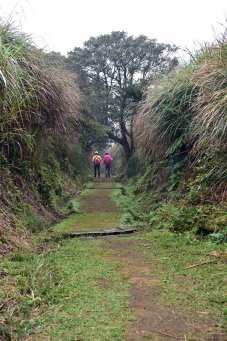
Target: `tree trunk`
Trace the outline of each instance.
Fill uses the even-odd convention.
[[[122,111],[121,115],[119,119],[119,124],[121,132],[121,137],[118,137],[113,134],[110,131],[108,134],[109,137],[118,143],[121,144],[124,150],[125,156],[127,162],[132,155],[133,151],[133,142],[132,129],[130,133],[126,128],[126,124],[123,118],[124,117],[123,112],[124,114],[125,103],[122,103],[122,106],[121,111]]]
[[[108,132],[107,134],[109,138],[118,143],[121,145],[122,145],[124,152],[126,161],[130,160],[129,159],[132,155],[132,151],[130,146],[126,135],[124,133],[122,137],[119,137],[115,135],[111,132]]]
[[[126,161],[128,161],[131,156],[132,156],[132,151],[127,139],[128,138],[124,138],[123,141],[122,145],[124,150],[125,156]]]

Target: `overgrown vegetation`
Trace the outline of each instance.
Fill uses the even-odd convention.
[[[18,218],[21,228],[25,227],[31,231],[36,231],[41,229],[49,223],[57,220],[62,213],[61,208],[71,194],[76,192],[79,180],[78,175],[82,173],[85,175],[84,157],[81,150],[79,129],[81,120],[80,97],[76,76],[65,69],[62,65],[52,61],[45,53],[33,46],[29,37],[19,32],[10,24],[1,23],[0,28],[1,43],[0,48],[0,107],[1,111],[0,126],[0,210],[1,234],[6,234],[9,227],[16,223],[18,231]]]
[[[123,212],[122,223],[144,226],[145,233],[131,238],[140,242],[134,247],[133,252],[142,252],[146,257],[146,265],[149,265],[150,270],[147,274],[157,279],[156,288],[164,302],[171,302],[173,310],[176,303],[186,307],[192,311],[196,311],[199,316],[210,316],[215,322],[216,329],[221,333],[226,329],[226,299],[225,290],[226,286],[225,279],[226,257],[226,237],[222,231],[211,233],[204,238],[204,236],[194,234],[198,226],[202,225],[209,212],[212,218],[208,220],[213,231],[215,221],[213,220],[214,212],[218,221],[224,218],[224,212],[216,209],[214,205],[210,205],[205,213],[204,208],[200,208],[200,215],[198,214],[199,208],[191,206],[183,206],[179,203],[167,201],[161,205],[157,202],[156,209],[148,214],[141,213],[146,209],[149,202],[145,200],[145,196],[149,197],[148,193],[144,193],[144,198],[140,196],[140,200],[135,200],[134,186],[133,181],[127,188],[127,192],[123,193],[118,189],[114,190],[113,195],[114,200]],[[153,230],[147,224],[148,220],[152,224]],[[195,340],[196,338],[188,336],[190,340]]]
[[[193,230],[198,232],[211,231],[222,231],[223,236],[222,240],[226,240],[227,217],[226,213],[227,175],[226,167],[227,157],[226,151],[227,143],[227,100],[226,96],[227,86],[226,79],[227,53],[226,36],[224,35],[219,41],[202,49],[189,64],[183,67],[179,67],[167,76],[161,79],[154,85],[148,88],[145,100],[137,117],[134,129],[137,133],[136,144],[139,161],[141,166],[134,190],[134,194],[138,195],[145,206],[151,226],[158,228],[167,227],[174,231],[180,231]],[[135,162],[134,172],[137,166]]]
[[[143,36],[134,39],[122,31],[90,39],[81,50],[77,48],[71,52],[68,61],[57,54],[47,54],[33,46],[29,38],[15,30],[11,25],[0,24],[0,110],[0,241],[1,253],[15,249],[4,262],[0,274],[0,281],[4,287],[0,290],[2,315],[0,322],[6,325],[0,332],[0,337],[21,339],[33,333],[39,338],[50,337],[54,340],[64,339],[122,339],[124,326],[128,318],[128,309],[124,306],[128,296],[126,284],[116,270],[118,265],[108,258],[109,253],[98,240],[95,245],[86,240],[86,245],[74,240],[63,241],[58,248],[54,241],[65,231],[80,230],[116,226],[120,224],[133,225],[147,225],[150,230],[146,238],[155,244],[153,250],[164,258],[154,260],[158,272],[164,269],[165,276],[162,280],[166,287],[164,293],[169,300],[175,299],[166,293],[175,288],[173,277],[184,276],[188,262],[197,262],[197,252],[203,252],[199,265],[195,264],[197,282],[186,272],[197,300],[202,300],[201,309],[208,303],[210,310],[215,305],[215,315],[220,318],[225,312],[221,305],[225,303],[221,290],[213,287],[221,282],[226,254],[223,248],[227,238],[227,222],[226,207],[227,181],[226,163],[227,131],[226,118],[227,112],[226,83],[227,48],[225,35],[218,43],[202,49],[188,65],[176,69],[149,87],[139,115],[135,115],[144,84],[163,72],[170,71],[178,62],[171,54],[177,49],[173,46],[160,44]],[[85,190],[79,207],[77,199],[68,200],[76,194],[86,174],[84,151],[94,145],[106,146],[108,136],[124,147],[117,165],[123,169],[122,176],[130,178],[128,188],[132,197],[125,196],[125,189],[114,189],[113,198],[124,213],[120,222],[121,212],[111,203],[112,183],[99,183],[96,189]],[[74,70],[80,71],[80,83],[89,91],[81,109],[81,97],[77,77],[65,68],[67,61]],[[208,279],[210,272],[199,267],[207,255],[209,263],[217,265],[218,272]],[[137,66],[133,46],[138,46],[147,43],[148,55],[140,54]],[[58,221],[70,213],[75,213],[56,226],[52,241],[49,231],[44,233],[44,228]],[[99,50],[94,63],[93,53],[98,45]],[[180,287],[179,296],[189,297]],[[120,162],[125,156],[127,160],[127,167]],[[32,232],[42,232],[37,236],[30,236]],[[206,240],[200,237],[205,234],[210,234]],[[171,254],[174,249],[176,255],[173,261]],[[111,64],[108,51],[113,53]],[[105,188],[105,196],[101,193],[100,188]],[[124,53],[127,44],[129,56]],[[150,245],[147,241],[144,247],[149,249]],[[163,64],[156,63],[160,57]],[[166,276],[166,267],[171,268]],[[221,314],[216,312],[221,306]],[[48,253],[39,256],[44,250]],[[124,57],[118,61],[119,54]],[[37,244],[31,242],[36,238]]]

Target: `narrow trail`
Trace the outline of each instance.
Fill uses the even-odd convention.
[[[146,244],[147,240],[143,236],[141,240],[112,239],[107,242],[108,248],[116,251],[116,255],[121,263],[121,270],[131,287],[131,294],[130,309],[135,319],[128,327],[125,340],[129,341],[144,340],[152,340],[157,341],[174,339],[177,340],[189,340],[186,335],[191,335],[191,340],[222,340],[221,336],[217,334],[207,336],[211,332],[209,319],[194,315],[185,307],[181,305],[172,306],[166,302],[161,301],[159,293],[159,279],[152,274],[152,264],[141,254],[140,246]],[[101,207],[102,211],[108,209],[112,206],[112,211],[116,210],[115,205],[110,200],[107,193],[100,191],[100,195],[103,201],[100,201],[100,205],[96,203],[94,206],[94,210]],[[84,207],[89,203],[94,194],[87,198]],[[106,186],[105,182],[101,180],[102,186]]]
[[[147,242],[145,234],[138,237],[126,238],[118,238],[89,240],[67,239],[58,251],[63,261],[61,270],[66,272],[66,283],[70,282],[70,288],[66,289],[63,285],[60,292],[63,298],[55,301],[56,306],[46,311],[42,318],[46,326],[42,332],[26,338],[26,341],[35,340],[69,340],[98,341],[119,340],[129,341],[144,340],[163,341],[167,340],[198,341],[221,341],[225,339],[220,333],[214,331],[215,322],[211,316],[193,311],[180,302],[171,303],[164,301],[161,295],[160,279],[155,273],[153,258],[160,256],[152,251],[152,245]],[[93,182],[81,197],[79,212],[73,219],[69,218],[68,223],[60,225],[56,228],[58,232],[108,228],[119,226],[121,213],[111,198],[115,183],[102,178]],[[83,281],[84,294],[78,292],[75,281]],[[149,258],[143,251],[145,247],[151,245]],[[71,270],[72,264],[78,264],[79,270]],[[96,327],[90,326],[88,318],[92,320]],[[69,334],[64,334],[67,327]],[[96,282],[92,283],[95,277]],[[113,260],[115,265],[111,265]],[[71,263],[67,263],[69,259]]]

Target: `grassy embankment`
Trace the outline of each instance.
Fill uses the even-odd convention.
[[[86,173],[80,141],[81,105],[81,97],[75,76],[65,69],[63,64],[51,61],[51,56],[35,47],[28,36],[20,32],[9,24],[0,23],[0,36],[1,40],[0,51],[1,66],[0,75],[0,107],[1,111],[0,124],[0,243],[1,249],[7,250],[25,241],[31,233],[40,231],[70,212],[67,206],[67,200],[78,191],[81,184],[81,168]]]
[[[227,52],[226,37],[223,37],[220,41],[201,50],[188,65],[179,68],[148,89],[142,108],[136,119],[135,129],[136,135],[136,155],[129,161],[129,172],[138,174],[133,179],[134,186],[133,190],[135,195],[140,201],[148,215],[150,225],[154,228],[167,228],[175,232],[190,231],[205,233],[213,232],[213,237],[220,241],[226,240],[227,217],[226,210],[227,178],[226,163],[227,132],[226,117],[227,100],[226,95],[227,87],[226,80]]]

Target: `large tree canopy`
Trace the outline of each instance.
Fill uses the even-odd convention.
[[[126,160],[132,155],[133,149],[133,138],[132,123],[137,103],[141,100],[143,87],[149,82],[161,74],[169,71],[179,63],[174,55],[177,48],[168,44],[163,44],[159,43],[154,39],[150,39],[143,35],[137,37],[129,36],[124,32],[117,31],[110,34],[102,35],[98,37],[92,37],[84,43],[82,48],[76,47],[73,51],[69,52],[67,60],[68,64],[72,70],[76,71],[79,76],[80,85],[86,96],[86,109],[93,119],[103,125],[107,126],[107,136],[111,139],[121,144],[124,148]]]

